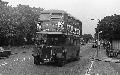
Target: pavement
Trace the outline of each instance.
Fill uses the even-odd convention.
[[[109,62],[120,63],[120,59],[115,58],[111,58],[106,55],[106,50],[102,47],[101,46],[98,53],[98,57],[92,59],[95,60],[107,62]]]
[[[94,55],[96,56],[93,57],[89,59],[91,59],[91,63],[88,67],[85,73],[85,75],[119,75],[117,70],[116,70],[111,66],[109,62],[116,63],[120,63],[120,59],[110,58],[106,55],[106,50],[102,47],[100,47],[98,54],[98,58],[97,56],[97,52],[96,51]],[[97,47],[96,50],[97,51]],[[98,61],[100,62],[97,62]]]
[[[16,47],[12,47],[10,48],[11,52],[12,55],[22,53],[32,53],[33,49],[33,48],[32,44],[31,46],[27,45],[29,46],[24,46]]]

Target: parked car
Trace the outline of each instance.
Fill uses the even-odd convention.
[[[85,43],[83,42],[79,43],[82,45],[85,45]]]
[[[109,58],[110,57],[116,58],[118,55],[119,53],[120,55],[120,51],[119,50],[111,49],[106,49],[106,54]]]
[[[97,44],[95,43],[93,43],[92,48],[97,48]]]
[[[11,54],[11,50],[6,50],[2,47],[0,47],[0,58],[5,57],[9,57]]]

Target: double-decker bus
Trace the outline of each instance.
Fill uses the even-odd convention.
[[[34,64],[38,65],[50,62],[54,62],[58,64],[58,66],[62,66],[69,60],[74,59],[78,60],[79,59],[80,45],[80,38],[82,34],[81,35],[82,28],[81,30],[82,25],[81,21],[78,20],[71,16],[67,13],[65,11],[59,10],[46,10],[42,11],[40,16],[39,19],[37,26],[38,31],[36,32],[34,52],[32,55],[34,58]]]

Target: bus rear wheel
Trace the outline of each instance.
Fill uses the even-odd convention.
[[[61,67],[65,65],[67,61],[66,57],[67,53],[65,53],[67,52],[63,53],[63,57],[65,58],[59,58],[57,62],[59,63],[57,63],[59,67]]]
[[[37,56],[35,56],[34,59],[34,64],[36,65],[40,65],[39,57]]]
[[[57,63],[59,68],[60,67],[61,67],[65,65],[66,64],[66,60],[64,59],[58,59],[58,63]]]

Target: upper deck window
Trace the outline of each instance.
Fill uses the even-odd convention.
[[[51,14],[49,13],[40,13],[43,14]]]
[[[62,16],[62,13],[52,13],[52,15],[57,15]]]
[[[51,18],[51,20],[54,20],[59,19],[61,18]]]
[[[36,37],[36,44],[41,44],[54,45],[61,45],[65,44],[66,38],[66,36],[62,34],[37,34]]]
[[[46,20],[50,20],[50,13],[46,13],[48,12],[44,13],[41,13],[40,17],[39,15],[39,20],[43,20],[41,21]]]

